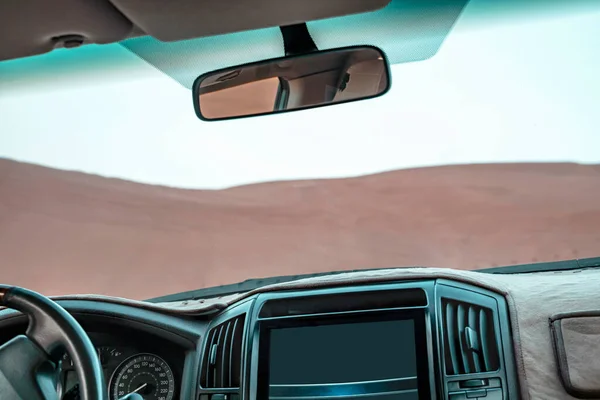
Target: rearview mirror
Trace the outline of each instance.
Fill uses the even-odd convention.
[[[390,86],[389,66],[386,57],[380,49],[369,46],[359,46],[335,49],[273,59],[223,69],[203,74],[196,79],[193,86],[193,99],[197,116],[202,120],[211,121],[262,115],[305,109],[378,97],[386,93]]]

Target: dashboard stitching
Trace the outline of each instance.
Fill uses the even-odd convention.
[[[513,348],[514,348],[516,359],[515,361],[519,372],[517,375],[520,382],[520,391],[524,400],[531,398],[528,388],[528,381],[523,354],[521,347],[520,332],[520,325],[518,317],[517,318],[518,312],[514,300],[509,293],[504,295],[509,308],[509,318],[511,322],[513,332],[512,333]]]

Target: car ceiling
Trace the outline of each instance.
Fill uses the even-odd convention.
[[[72,47],[91,43],[100,44],[112,43],[139,36],[151,36],[158,40],[167,42],[298,23],[372,11],[385,7],[391,0],[195,0],[1,0],[0,5],[0,60],[19,58],[48,52],[56,48]]]

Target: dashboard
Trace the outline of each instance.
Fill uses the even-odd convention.
[[[600,321],[600,301],[591,295],[594,289],[581,283],[600,283],[599,271],[580,271],[560,274],[528,274],[486,278],[480,282],[435,273],[394,281],[326,279],[321,283],[291,284],[237,295],[226,301],[199,300],[204,306],[192,313],[183,307],[193,301],[157,307],[95,298],[58,300],[81,324],[96,347],[104,372],[104,377],[110,400],[135,392],[147,400],[345,400],[359,396],[362,400],[467,399],[503,400],[510,399],[563,399],[588,398],[593,391],[580,382],[585,372],[594,379],[596,369],[567,370],[556,355],[560,353],[565,360],[573,353],[580,359],[597,359],[600,355],[590,340],[575,342],[582,319],[571,325],[568,318],[574,317]],[[69,355],[65,353],[59,362],[58,399],[77,399],[77,378]],[[0,344],[26,331],[28,320],[14,310],[0,310]],[[560,301],[560,290],[571,291],[578,286],[577,298],[568,302]]]

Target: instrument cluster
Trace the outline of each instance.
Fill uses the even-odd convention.
[[[170,365],[161,357],[153,353],[141,352],[130,346],[98,346],[96,350],[102,365],[105,383],[108,387],[109,400],[117,400],[131,393],[138,393],[146,400],[173,400],[175,396],[176,386],[174,373]],[[66,400],[74,400],[79,399],[79,385],[77,376],[70,356],[66,354],[62,357],[60,368],[59,398]]]

